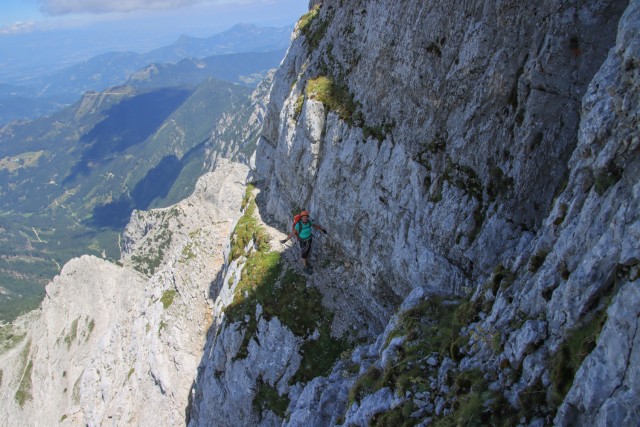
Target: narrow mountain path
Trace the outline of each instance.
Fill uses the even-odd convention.
[[[388,320],[390,310],[371,295],[376,293],[371,291],[372,281],[366,274],[366,270],[343,252],[339,245],[329,232],[327,235],[314,230],[313,244],[309,261],[313,268],[313,272],[309,274],[304,271],[300,257],[301,252],[295,236],[284,244],[279,242],[289,234],[290,229],[283,231],[266,224],[261,213],[266,208],[260,204],[260,197],[256,197],[257,205],[257,219],[270,238],[269,244],[273,250],[280,252],[286,267],[293,270],[306,278],[307,287],[314,287],[319,290],[323,298],[322,302],[334,315],[332,327],[332,334],[337,337],[345,337],[351,341],[366,341],[378,335]],[[254,195],[259,194],[260,190],[254,188]]]

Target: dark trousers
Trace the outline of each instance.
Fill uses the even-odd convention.
[[[309,255],[311,250],[312,238],[310,238],[306,240],[299,240],[300,247],[301,251],[301,258],[306,259],[307,259]]]

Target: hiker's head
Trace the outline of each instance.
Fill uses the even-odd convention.
[[[305,222],[307,222],[309,218],[309,212],[305,210],[304,210],[300,212],[301,218],[301,220]]]

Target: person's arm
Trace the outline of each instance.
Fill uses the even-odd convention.
[[[312,226],[316,229],[324,233],[324,234],[328,234],[327,233],[326,229],[325,229],[321,226],[317,224],[313,224]]]
[[[295,235],[298,239],[298,232],[295,228],[285,239],[279,241],[283,244],[285,243]]]

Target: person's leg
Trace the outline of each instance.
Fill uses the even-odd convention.
[[[305,269],[309,266],[308,262],[308,258],[310,253],[311,247],[311,239],[309,239],[309,240],[301,242],[301,257],[303,266]]]

